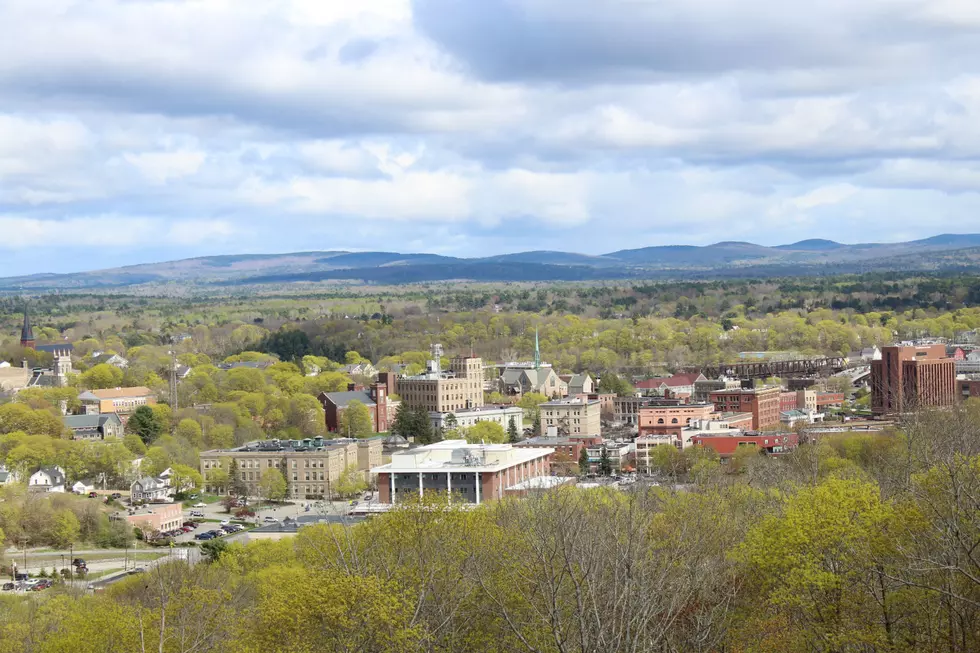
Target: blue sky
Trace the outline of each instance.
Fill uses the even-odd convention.
[[[72,271],[209,254],[335,249],[425,251],[467,256],[535,249],[558,249],[595,254],[630,247],[743,240],[775,245],[818,236],[846,242],[896,241],[948,232],[980,232],[980,3],[964,0],[827,0],[816,4],[770,0],[268,0],[3,0],[0,4],[0,275]]]

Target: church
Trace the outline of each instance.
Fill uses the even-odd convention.
[[[0,362],[0,392],[14,393],[24,388],[39,387],[63,387],[68,385],[69,375],[73,372],[72,359],[73,345],[69,343],[61,343],[37,345],[27,306],[25,306],[23,324],[21,331],[20,344],[23,348],[49,353],[54,357],[51,368],[29,367],[26,358],[19,367],[13,366],[6,362]]]

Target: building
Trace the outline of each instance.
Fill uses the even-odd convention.
[[[967,378],[957,380],[958,396],[963,400],[973,397],[980,397],[980,379],[967,377]]]
[[[780,416],[780,423],[786,427],[792,428],[797,424],[812,424],[818,422],[822,422],[825,417],[823,413],[819,413],[814,410],[804,410],[794,409],[789,411],[781,411]]]
[[[638,432],[640,436],[651,434],[670,434],[679,435],[681,430],[695,421],[700,422],[714,419],[719,416],[713,404],[708,403],[702,404],[684,404],[673,406],[644,406],[639,409]]]
[[[362,516],[318,514],[314,515],[300,515],[294,518],[287,517],[280,521],[264,524],[247,532],[244,540],[249,543],[257,540],[270,541],[276,541],[295,536],[300,530],[308,526],[320,524],[334,524],[347,526],[363,522],[366,518]]]
[[[172,495],[173,491],[168,479],[157,477],[146,476],[139,478],[132,483],[130,489],[130,498],[133,503],[143,502],[145,503],[165,501]]]
[[[439,366],[439,356],[435,354],[427,372],[416,376],[402,377],[397,380],[397,388],[403,405],[412,408],[423,408],[429,412],[447,413],[484,406],[483,373],[483,363],[481,358],[460,356],[451,359],[449,371],[442,371]],[[441,347],[436,345],[433,352],[441,352]]]
[[[871,362],[871,400],[872,412],[876,415],[896,414],[923,406],[945,406],[953,403],[956,396],[956,362],[946,356],[946,347],[940,344],[931,345],[890,346],[882,348],[882,358]]]
[[[330,487],[337,483],[347,468],[352,467],[364,474],[382,463],[384,437],[326,440],[320,438],[301,440],[275,440],[251,442],[239,448],[207,451],[200,453],[200,471],[205,480],[205,491],[218,492],[223,490],[210,482],[213,470],[235,471],[239,476],[237,480],[245,487],[247,496],[261,496],[259,485],[263,473],[269,469],[278,469],[286,480],[288,497],[292,499],[321,499],[334,494]]]
[[[24,348],[31,349],[35,348],[35,339],[29,317],[29,310],[27,305],[25,303],[23,322],[20,340],[20,346]]]
[[[567,396],[588,395],[594,394],[596,390],[595,383],[589,374],[583,373],[584,374],[562,375],[558,378],[564,383],[567,388]]]
[[[757,451],[775,455],[783,454],[795,449],[798,443],[798,436],[794,433],[751,433],[749,434],[706,434],[695,436],[692,440],[693,444],[711,448],[723,459],[731,458],[739,449],[750,448]]]
[[[17,482],[17,474],[14,472],[8,470],[4,465],[0,465],[0,486],[9,485]]]
[[[71,491],[76,494],[86,494],[95,490],[95,479],[87,479],[85,480],[76,481],[71,487]]]
[[[143,405],[156,405],[156,399],[151,389],[141,386],[120,388],[83,391],[79,396],[85,414],[98,414],[115,413],[121,417],[124,424],[130,414]]]
[[[63,418],[64,424],[72,433],[72,439],[79,440],[103,440],[107,438],[122,438],[124,434],[123,424],[119,416],[113,413],[101,414],[68,415]]]
[[[366,407],[370,414],[372,428],[375,433],[387,432],[395,410],[391,404],[396,403],[389,400],[386,384],[376,383],[366,390],[362,387],[350,383],[346,392],[340,392],[320,393],[318,398],[324,409],[326,426],[329,431],[335,432],[339,430],[341,417],[343,412],[351,402],[358,401]]]
[[[838,407],[842,406],[845,399],[844,393],[824,392],[817,392],[815,397],[816,401],[816,409],[819,410],[828,406],[834,406]]]
[[[638,382],[634,385],[635,389],[645,395],[651,395],[670,396],[682,398],[689,398],[695,394],[695,382],[708,380],[702,373],[692,373],[676,374],[670,377],[663,377],[647,379]]]
[[[513,363],[505,364],[498,383],[503,393],[516,396],[520,396],[532,392],[542,394],[550,398],[566,397],[569,393],[568,383],[557,374],[550,364],[541,362],[538,333],[536,328],[534,358],[533,362]]]
[[[882,356],[882,350],[875,346],[868,347],[852,352],[847,356],[848,362],[852,364],[869,363],[875,360],[880,360]]]
[[[639,412],[641,408],[648,406],[678,406],[683,402],[678,398],[651,397],[623,396],[625,397],[616,397],[613,401],[613,421],[623,424],[632,425],[637,425],[639,421]]]
[[[601,441],[589,444],[586,449],[591,474],[601,472],[601,462],[604,451],[609,458],[612,473],[616,474],[627,471],[631,471],[630,464],[634,450],[634,443]]]
[[[779,420],[781,396],[781,389],[777,386],[765,386],[751,389],[742,388],[710,392],[709,398],[719,412],[728,413],[752,413],[752,430],[762,430],[779,426]]]
[[[556,427],[559,435],[572,436],[599,436],[601,431],[601,406],[599,401],[580,398],[565,398],[539,404],[541,431],[540,435],[545,435],[550,427]]]
[[[797,410],[806,412],[807,411],[815,412],[817,409],[817,392],[810,389],[801,389],[796,391],[782,392],[780,398],[780,411],[785,412]]]
[[[51,492],[58,493],[65,492],[65,487],[66,479],[65,472],[62,468],[55,466],[50,467],[42,467],[30,475],[28,482],[28,490],[34,492]]]
[[[170,531],[180,527],[182,523],[183,507],[179,502],[160,505],[156,505],[144,508],[133,514],[126,517],[128,523],[142,530],[145,535]]]
[[[554,437],[540,436],[527,439],[513,445],[517,447],[546,448],[555,450],[551,462],[552,473],[558,475],[573,473],[577,470],[582,451],[589,446],[597,445],[602,443],[602,438],[598,436],[572,437]]]
[[[446,413],[429,412],[429,415],[434,428],[445,431],[454,428],[467,428],[473,426],[477,423],[487,421],[500,424],[503,428],[507,429],[513,420],[518,433],[523,433],[524,427],[524,412],[522,408],[506,404],[499,405],[488,405]]]
[[[670,445],[682,450],[691,447],[695,436],[706,435],[726,435],[741,434],[751,429],[751,414],[745,414],[731,414],[730,418],[725,418],[693,422],[681,430],[679,434],[671,433],[655,433],[637,437],[634,442],[638,469],[642,471],[649,471],[649,456],[654,448],[661,445]]]
[[[710,393],[715,391],[733,389],[737,389],[741,387],[740,380],[734,379],[718,378],[720,379],[702,379],[694,382],[694,392],[691,399],[695,403],[705,403],[709,401]]]
[[[447,440],[393,454],[391,463],[373,469],[371,473],[376,473],[380,502],[388,504],[414,499],[427,493],[448,493],[452,500],[460,500],[466,503],[478,504],[502,498],[505,490],[529,479],[550,475],[550,462],[555,450],[544,447],[518,447],[508,444],[474,445],[461,440]]]
[[[121,369],[125,369],[128,367],[129,363],[128,359],[120,355],[107,352],[94,352],[90,359],[90,363],[92,366],[100,364],[107,364]]]

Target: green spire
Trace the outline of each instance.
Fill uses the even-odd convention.
[[[540,354],[538,332],[538,328],[536,325],[535,332],[535,341],[534,364],[534,368],[539,370],[540,366]]]

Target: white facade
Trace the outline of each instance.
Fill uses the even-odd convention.
[[[28,483],[29,490],[39,492],[65,492],[65,471],[59,467],[49,467],[36,470],[30,477]]]
[[[523,432],[524,425],[523,420],[524,412],[522,408],[515,406],[488,405],[472,409],[468,409],[452,412],[430,412],[429,415],[434,427],[446,430],[454,428],[451,424],[455,419],[455,427],[469,428],[480,422],[494,422],[500,424],[504,429],[508,428],[511,419],[514,420],[518,433]]]

